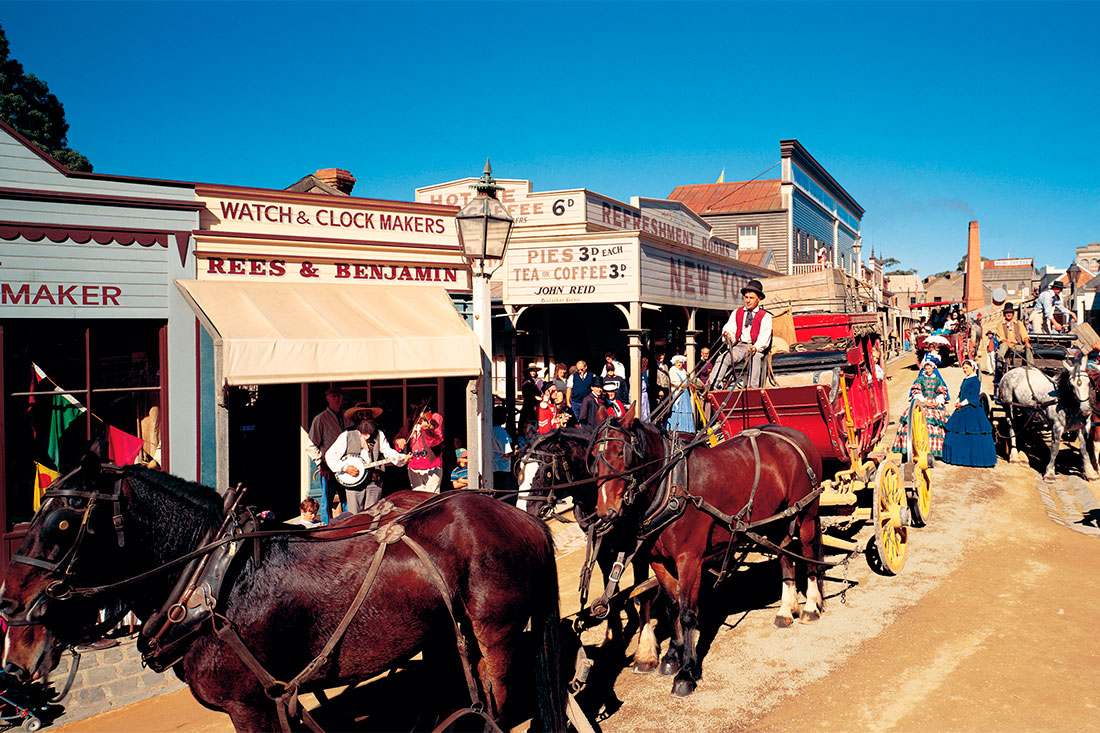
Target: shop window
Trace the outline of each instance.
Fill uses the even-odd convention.
[[[740,226],[738,229],[738,247],[741,249],[752,250],[758,248],[758,225],[752,225],[750,226]]]
[[[6,526],[29,520],[33,513],[33,489],[37,476],[36,461],[63,474],[77,465],[94,439],[109,439],[112,427],[116,437],[133,436],[115,444],[139,452],[129,461],[148,463],[165,458],[160,439],[167,418],[160,409],[163,404],[161,364],[163,321],[123,320],[76,322],[45,320],[8,321],[0,329],[0,343],[3,347],[3,437],[7,499]],[[55,413],[60,415],[52,396],[57,386],[86,408],[58,433],[50,445]],[[33,365],[37,365],[45,377],[36,381]]]

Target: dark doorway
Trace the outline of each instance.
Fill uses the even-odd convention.
[[[229,397],[229,474],[230,486],[242,482],[248,487],[247,502],[263,510],[272,510],[277,517],[297,516],[300,497],[299,475],[301,455],[299,422],[300,388],[298,384],[286,385],[264,385],[252,388],[232,388]]]

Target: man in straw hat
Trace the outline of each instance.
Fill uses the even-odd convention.
[[[714,367],[708,385],[712,387],[720,385],[729,378],[731,370],[736,374],[738,365],[747,364],[747,373],[739,386],[763,387],[763,358],[771,346],[772,336],[772,315],[761,307],[761,302],[765,297],[761,282],[753,278],[742,289],[743,305],[734,311],[722,330],[723,338],[727,345],[727,351]]]
[[[340,492],[332,475],[322,458],[344,429],[342,410],[344,395],[342,388],[334,385],[329,387],[325,392],[327,407],[312,420],[308,434],[308,441],[304,451],[317,468],[320,480],[318,501],[321,509],[320,520],[327,524],[333,495]]]
[[[368,465],[386,459],[393,466],[403,466],[410,458],[391,447],[384,433],[374,422],[381,413],[383,409],[360,403],[344,412],[345,420],[355,420],[354,427],[342,432],[325,454],[325,461],[334,475],[346,475],[359,480],[356,485],[344,487],[347,511],[353,514],[364,511],[380,499],[384,474],[380,467],[367,468],[365,477],[360,477],[361,469],[353,462],[353,457],[358,457]]]

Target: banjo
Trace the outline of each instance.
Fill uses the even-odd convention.
[[[369,469],[385,465],[391,465],[389,459],[382,459],[372,462],[366,462],[361,455],[350,455],[345,458],[345,469],[339,473],[335,474],[336,479],[338,483],[347,488],[353,488],[364,482],[367,477]],[[347,468],[353,466],[358,469],[358,475],[353,476],[347,472]]]

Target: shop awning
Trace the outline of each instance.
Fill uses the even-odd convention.
[[[215,352],[220,352],[221,376],[231,385],[312,382],[477,375],[480,370],[480,351],[476,336],[459,315],[445,289],[434,286],[389,287],[378,285],[320,283],[288,283],[176,280],[176,284],[215,341]]]

